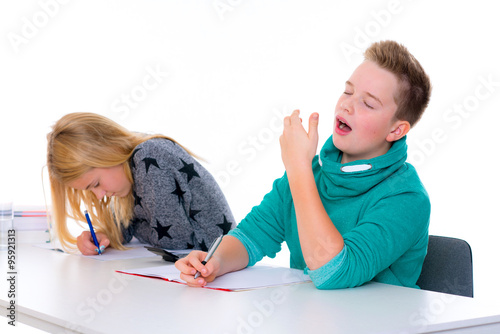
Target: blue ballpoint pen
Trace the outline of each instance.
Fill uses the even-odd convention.
[[[205,258],[202,262],[203,265],[205,265],[210,259],[219,245],[222,240],[223,236],[223,234],[216,239],[215,240],[211,246]],[[201,273],[198,271],[197,271],[194,277],[194,279],[197,279]]]
[[[100,255],[102,254],[100,249],[99,244],[97,239],[91,222],[90,217],[87,210],[85,210],[84,213],[89,226],[90,232],[92,236],[95,245],[96,245],[99,256]]]

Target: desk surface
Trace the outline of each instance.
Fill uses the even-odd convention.
[[[500,308],[483,305],[474,299],[375,283],[370,283],[358,288],[326,291],[316,289],[311,283],[239,292],[229,292],[191,288],[184,285],[159,280],[115,273],[115,270],[144,267],[164,263],[159,257],[103,262],[87,258],[34,247],[28,244],[17,245],[16,321],[54,333],[82,332],[87,333],[278,333],[423,333],[441,330],[448,333],[500,333]],[[0,281],[0,311],[5,317],[9,300],[6,295],[9,283],[3,277]],[[0,251],[2,272],[7,275],[5,251]],[[0,317],[3,322],[9,319]]]

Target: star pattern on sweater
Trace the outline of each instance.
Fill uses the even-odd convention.
[[[187,242],[186,250],[187,249],[192,249],[194,248],[196,243],[195,238],[195,234],[196,233],[192,232],[190,237],[191,241],[192,242]]]
[[[199,244],[200,249],[203,251],[208,251],[208,248],[206,244],[205,245],[205,240],[201,240],[203,241]]]
[[[183,202],[184,200],[183,196],[185,192],[181,189],[180,185],[177,180],[173,180],[175,181],[176,189],[170,193],[178,197],[179,203]]]
[[[192,249],[196,247],[203,251],[208,251],[208,248],[205,242],[205,240],[202,240],[200,244],[196,239],[195,233],[193,231],[191,234],[191,242],[192,243],[188,242],[187,243],[186,249]]]
[[[143,148],[137,148],[139,149],[135,149],[132,154],[130,158],[130,163],[131,167],[135,169],[136,167],[134,160],[134,157],[137,152]]]
[[[231,229],[232,223],[228,222],[228,221],[225,215],[224,214],[224,219],[223,223],[217,224],[218,227],[222,229],[224,235],[226,235]]]
[[[177,171],[179,171],[186,174],[187,176],[187,180],[188,184],[189,182],[193,177],[197,177],[200,178],[199,174],[196,171],[193,163],[189,164],[187,163],[182,159],[180,159],[183,164],[183,166],[182,168]]]
[[[190,207],[189,212],[189,218],[192,219],[192,220],[197,222],[196,218],[195,220],[195,215],[199,213],[200,212],[202,211],[200,210],[192,210]]]
[[[158,241],[159,241],[164,237],[168,237],[166,238],[172,239],[171,235],[168,232],[168,231],[172,226],[173,225],[163,226],[162,226],[158,220],[156,220],[157,226],[152,228],[157,232],[158,236]]]
[[[134,202],[134,206],[141,206],[142,208],[142,197],[140,197],[134,190],[133,192]]]
[[[197,180],[193,184],[189,182],[198,177],[203,183],[203,178],[199,173],[203,169],[193,161],[182,156],[170,156],[156,155],[156,151],[150,151],[139,146],[130,154],[129,165],[135,176],[139,177],[138,183],[144,180],[145,187],[133,189],[134,207],[134,212],[140,216],[148,216],[148,220],[142,218],[140,224],[148,224],[149,236],[165,245],[175,241],[187,245],[186,249],[196,249],[207,251],[212,239],[207,234],[213,235],[213,228],[220,228],[223,234],[227,234],[230,230],[234,223],[228,222],[228,216],[224,215],[222,220],[219,214],[217,219],[212,219],[204,215],[205,211],[211,212],[211,204],[206,205],[203,199],[191,195],[191,191],[196,194]],[[153,198],[153,205],[157,205],[157,201],[166,201],[165,205],[173,206],[172,210],[179,213],[180,217],[174,217],[168,220],[150,215],[147,209],[151,204],[151,197],[149,193],[151,187],[156,187],[161,184],[165,188],[159,193],[162,198]],[[177,227],[183,220],[184,227],[191,231],[181,233],[175,227],[173,231],[172,226]],[[155,179],[160,177],[167,182],[156,183]],[[212,232],[205,231],[205,226],[211,226]],[[137,211],[138,206],[145,208]],[[176,198],[180,207],[176,207]]]
[[[146,173],[150,172],[149,171],[150,166],[152,165],[160,169],[159,165],[158,164],[156,159],[152,158],[145,158],[141,161],[145,162]]]

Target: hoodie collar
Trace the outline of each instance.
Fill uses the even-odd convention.
[[[367,191],[390,176],[405,163],[407,156],[407,151],[406,136],[395,142],[386,154],[367,160],[359,160],[343,164],[340,163],[343,153],[334,146],[332,136],[326,141],[317,159],[321,169],[319,184],[327,194],[334,197],[341,196],[356,196]]]

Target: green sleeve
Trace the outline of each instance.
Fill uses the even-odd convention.
[[[251,211],[237,226],[234,230],[228,233],[239,239],[245,246],[249,255],[249,266],[253,265],[265,256],[273,258],[281,249],[281,244],[284,240],[284,229],[283,212],[285,197],[288,187],[286,175],[281,178],[274,181],[272,190],[265,195],[261,203],[257,206],[253,207]]]
[[[359,286],[371,280],[398,285],[415,287],[426,252],[430,211],[430,203],[427,196],[422,193],[404,193],[380,199],[372,208],[367,211],[355,228],[343,235],[345,246],[341,253],[323,266],[315,270],[305,269],[318,289],[335,289]]]

